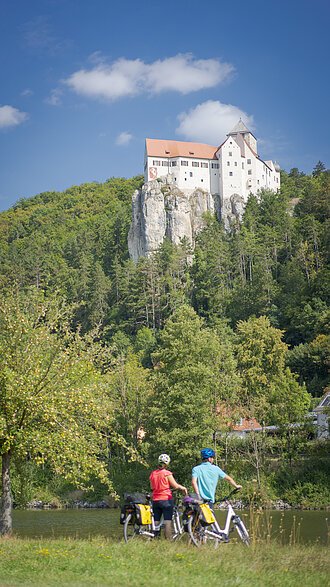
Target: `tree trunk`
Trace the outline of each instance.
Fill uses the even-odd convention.
[[[10,450],[2,455],[2,496],[1,501],[0,524],[0,535],[6,535],[11,534],[12,530],[12,496],[11,491],[10,468],[10,459],[11,457]]]

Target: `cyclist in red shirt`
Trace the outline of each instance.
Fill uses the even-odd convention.
[[[177,483],[174,478],[172,473],[167,468],[170,462],[170,457],[166,454],[161,454],[158,459],[159,464],[158,469],[152,471],[149,478],[152,491],[152,503],[155,523],[159,524],[162,514],[164,519],[164,534],[166,539],[171,539],[172,535],[171,523],[173,514],[173,498],[171,488],[180,490],[187,496],[187,488]]]

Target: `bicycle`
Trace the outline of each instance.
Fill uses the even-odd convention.
[[[186,510],[185,515],[188,520],[187,530],[191,541],[197,547],[207,543],[208,540],[213,541],[215,548],[222,542],[229,542],[230,538],[230,533],[236,529],[239,537],[246,546],[249,546],[250,542],[249,534],[244,523],[241,519],[235,512],[229,500],[232,495],[239,490],[235,489],[228,495],[219,502],[225,502],[227,507],[227,514],[224,528],[221,528],[215,517],[213,510],[209,506],[209,519],[213,522],[205,522],[200,505],[208,502],[192,498],[184,498],[183,502],[186,506]]]
[[[146,540],[150,540],[158,537],[162,526],[162,521],[158,524],[155,523],[152,507],[150,494],[145,494],[143,498],[137,501],[133,498],[124,506],[125,514],[123,531],[124,535],[124,539],[126,543],[131,540],[137,538],[141,538]],[[178,503],[175,503],[173,511],[172,524],[173,531],[172,540],[176,540],[184,535],[184,528],[181,519],[181,513]],[[141,516],[140,505],[147,506],[149,514],[148,523],[143,523]],[[140,502],[144,500],[144,504]]]

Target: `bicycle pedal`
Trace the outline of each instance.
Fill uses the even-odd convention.
[[[221,532],[219,533],[218,534],[219,538],[224,542],[229,542],[229,539],[225,533]]]

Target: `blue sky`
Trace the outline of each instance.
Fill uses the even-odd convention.
[[[330,167],[329,114],[330,0],[278,0],[274,3],[257,0],[218,0],[212,3],[190,1],[118,2],[107,0],[0,0],[0,209],[6,209],[20,198],[51,190],[60,190],[89,181],[103,181],[113,176],[129,177],[143,172],[144,137],[197,141],[218,145],[241,116],[259,139],[259,152],[262,158],[277,160],[285,170],[296,167],[309,174],[319,159]]]

